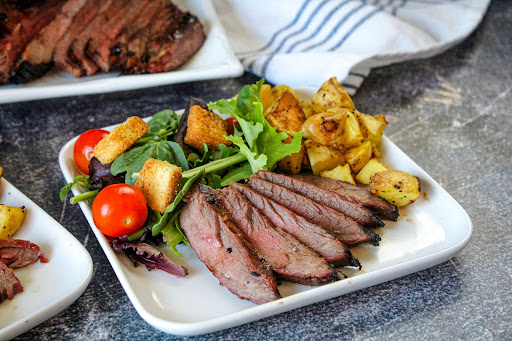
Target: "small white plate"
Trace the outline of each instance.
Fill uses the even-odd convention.
[[[15,295],[13,299],[0,303],[0,340],[10,339],[30,329],[49,318],[57,314],[75,302],[84,291],[91,280],[93,267],[90,255],[80,242],[61,225],[6,180],[2,178],[0,182],[0,203],[10,206],[26,206],[26,217],[21,227],[13,238],[27,240],[38,245],[49,260],[48,264],[37,262],[21,269],[15,269],[14,273],[22,284],[24,291]]]
[[[352,253],[362,262],[363,270],[341,269],[347,275],[347,279],[319,287],[311,287],[285,282],[278,287],[284,298],[259,306],[239,299],[224,288],[197,257],[192,249],[181,244],[177,248],[185,257],[174,256],[169,250],[161,249],[175,262],[188,268],[191,274],[181,280],[161,271],[148,271],[142,266],[135,268],[125,256],[114,252],[106,239],[94,225],[90,203],[80,202],[81,208],[129,298],[140,315],[151,325],[165,332],[182,335],[194,335],[207,333],[239,325],[358,290],[422,270],[448,260],[463,249],[469,241],[472,233],[472,223],[463,208],[437,183],[387,138],[383,137],[381,149],[383,155],[382,162],[392,168],[405,171],[420,177],[423,195],[413,204],[400,209],[400,216],[397,222],[386,222],[386,226],[377,230],[383,239],[378,247],[366,245],[353,248]],[[62,149],[59,156],[60,167],[67,181],[71,181],[76,174],[71,160],[73,147],[76,137],[68,142]],[[311,97],[313,89],[296,89],[301,97]],[[79,193],[78,189],[73,189],[75,195]],[[103,129],[111,130],[114,125]]]
[[[86,77],[76,78],[65,72],[54,69],[42,78],[23,85],[0,85],[0,104],[14,102],[50,98],[121,91],[151,87],[184,82],[240,76],[243,72],[243,67],[235,56],[230,47],[227,38],[213,7],[209,0],[179,0],[174,2],[183,10],[189,11],[198,17],[204,27],[207,38],[201,49],[185,64],[176,70],[162,73],[137,75],[120,75],[116,73],[107,73]]]

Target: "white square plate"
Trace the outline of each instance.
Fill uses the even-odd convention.
[[[383,163],[394,169],[405,171],[420,177],[423,195],[413,204],[400,209],[400,216],[397,222],[386,222],[386,226],[377,230],[383,239],[378,247],[364,245],[350,249],[363,265],[362,270],[340,269],[349,278],[319,287],[309,287],[284,281],[279,289],[284,298],[260,306],[239,299],[224,288],[199,260],[192,249],[181,244],[177,248],[185,257],[176,257],[169,250],[161,249],[175,262],[188,268],[190,273],[187,277],[179,279],[161,271],[148,271],[142,266],[135,268],[124,255],[115,253],[105,238],[94,225],[90,203],[80,202],[81,208],[128,296],[139,314],[151,325],[165,332],[182,335],[192,335],[208,333],[253,321],[391,280],[444,262],[462,250],[469,241],[472,233],[472,223],[463,208],[437,183],[387,138],[383,136],[381,148]],[[68,142],[62,149],[59,156],[59,163],[66,180],[70,182],[76,174],[72,162],[72,151],[76,137]],[[305,99],[311,96],[315,90],[303,88],[296,91]],[[75,195],[79,193],[78,189],[73,189]],[[112,130],[114,125],[103,129]]]
[[[209,0],[175,0],[180,9],[189,11],[200,19],[204,27],[207,38],[202,47],[188,62],[176,70],[157,74],[127,75],[120,75],[116,73],[107,73],[86,77],[76,78],[66,72],[53,69],[42,78],[23,85],[0,85],[0,104],[5,103],[40,99],[121,91],[192,81],[240,76],[243,72],[243,67],[235,56],[230,47],[224,31],[212,5]]]
[[[37,262],[26,267],[13,270],[23,286],[24,291],[18,294],[12,299],[0,303],[0,340],[10,339],[30,329],[68,307],[83,293],[91,280],[93,267],[90,255],[80,242],[61,225],[6,180],[2,178],[0,182],[0,203],[10,206],[26,206],[26,217],[20,229],[12,238],[26,240],[38,245],[49,260],[48,264]]]

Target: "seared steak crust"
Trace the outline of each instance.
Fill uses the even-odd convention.
[[[290,281],[308,285],[318,285],[341,279],[335,269],[327,263],[327,261],[285,231],[275,228],[269,220],[240,193],[232,189],[227,188],[219,192],[224,204],[237,226],[245,235],[248,240],[255,249],[269,264],[274,272],[279,276]]]
[[[383,222],[370,210],[361,204],[335,192],[332,192],[316,186],[308,182],[303,181],[298,178],[289,177],[284,175],[265,171],[260,171],[252,176],[257,177],[262,179],[281,186],[307,197],[314,201],[332,208],[352,218],[360,224],[366,227],[379,227],[384,226]]]
[[[312,249],[322,256],[330,263],[336,266],[351,266],[360,267],[359,261],[353,257],[348,248],[341,242],[332,235],[328,233],[321,227],[296,214],[287,208],[260,194],[247,186],[237,183],[232,183],[229,187],[244,195],[250,201],[252,205],[259,209],[275,226],[291,234],[304,244]]]
[[[249,243],[233,222],[216,192],[208,186],[196,185],[188,194],[186,198],[188,202],[184,207],[180,215],[180,224],[191,245],[198,257],[219,280],[222,285],[239,297],[260,304],[272,301],[280,298],[275,278],[270,270],[255,253]]]
[[[362,204],[373,211],[382,219],[396,221],[399,215],[398,208],[384,199],[375,195],[368,190],[359,186],[346,182],[323,177],[303,175],[294,175],[292,177],[302,181],[310,183],[325,190],[331,191],[348,198],[349,199]]]
[[[345,244],[351,246],[367,243],[378,245],[380,240],[380,236],[374,232],[368,231],[351,218],[327,206],[323,205],[283,187],[274,184],[256,177],[251,177],[248,185],[261,194],[288,208],[295,213],[322,227],[328,232]]]

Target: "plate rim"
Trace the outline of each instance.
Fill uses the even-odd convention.
[[[203,321],[195,322],[179,322],[167,320],[154,315],[146,309],[131,287],[122,267],[119,258],[112,249],[103,235],[94,225],[91,208],[86,202],[79,202],[80,207],[90,226],[97,238],[115,273],[138,314],[149,324],[159,330],[176,335],[188,336],[205,334],[229,328],[279,314],[294,309],[383,283],[435,266],[449,259],[461,251],[470,241],[473,231],[473,223],[467,212],[455,199],[412,159],[387,137],[383,136],[384,141],[400,151],[421,173],[421,177],[426,179],[445,195],[457,208],[464,220],[464,226],[467,230],[462,238],[457,238],[455,244],[448,247],[420,257],[372,271],[355,277],[351,277],[349,281],[340,281],[313,288],[316,297],[312,297],[311,290],[294,294],[269,303],[252,307],[233,313]],[[59,154],[59,165],[67,182],[71,181],[73,177],[66,162],[65,156],[66,152],[78,137],[79,134],[65,143]],[[298,91],[312,91],[309,87],[293,88]],[[337,293],[338,289],[350,286],[350,290],[345,290],[341,293]],[[121,123],[101,128],[109,130]],[[73,186],[72,190],[75,195],[81,192]],[[147,117],[143,120],[151,119]]]
[[[87,250],[79,240],[61,224],[57,221],[33,201],[6,179],[2,176],[0,182],[5,182],[1,185],[7,185],[8,188],[17,192],[16,196],[20,198],[25,202],[30,203],[32,208],[38,210],[52,222],[51,224],[68,238],[72,240],[74,244],[78,245],[78,249],[83,254],[81,255],[85,258],[87,269],[83,272],[84,276],[79,283],[75,286],[71,292],[57,299],[50,304],[37,310],[22,318],[0,329],[0,339],[11,339],[35,327],[41,323],[63,311],[76,301],[84,292],[88,286],[92,278],[93,272],[93,263],[92,258]]]

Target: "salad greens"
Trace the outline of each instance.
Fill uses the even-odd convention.
[[[150,210],[146,223],[140,230],[127,237],[129,241],[139,240],[149,230],[154,237],[162,234],[163,239],[175,254],[180,255],[175,246],[182,242],[189,244],[180,227],[179,216],[184,205],[183,198],[195,183],[203,183],[215,188],[220,188],[249,177],[260,170],[273,170],[279,160],[294,153],[300,152],[301,147],[302,133],[296,133],[290,143],[283,142],[289,137],[286,133],[278,131],[268,123],[264,117],[262,104],[260,100],[260,93],[264,78],[254,84],[244,86],[235,100],[221,100],[209,103],[209,109],[235,117],[239,126],[235,126],[235,133],[225,138],[233,143],[230,147],[222,144],[215,150],[209,149],[204,143],[203,154],[191,153],[187,156],[178,144],[167,139],[176,133],[181,118],[173,110],[165,110],[155,114],[148,123],[148,132],[133,146],[121,155],[112,163],[111,174],[116,175],[126,172],[125,183],[134,185],[145,162],[150,158],[166,161],[182,168],[182,188],[172,203],[167,206],[163,214]],[[62,201],[73,185],[78,184],[88,189],[89,177],[82,173],[60,191]],[[89,195],[92,191],[81,195]]]

